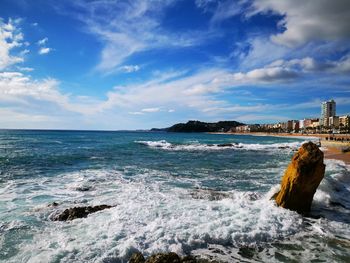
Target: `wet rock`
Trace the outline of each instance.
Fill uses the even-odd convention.
[[[217,147],[231,147],[234,145],[231,143],[226,143],[222,144],[218,144]]]
[[[57,215],[56,215],[51,219],[54,221],[66,221],[73,220],[79,218],[84,218],[88,216],[89,214],[106,209],[113,207],[114,206],[104,205],[101,205],[97,206],[93,206],[79,207],[75,207],[64,210],[63,212]]]
[[[213,190],[205,189],[194,189],[190,194],[193,199],[205,199],[210,201],[214,201],[221,200],[227,198],[228,198],[231,196],[227,193]]]
[[[288,209],[296,211],[299,213],[305,213],[310,211],[312,200],[317,188],[324,176],[325,170],[325,166],[323,162],[323,152],[319,149],[317,145],[311,142],[309,142],[302,145],[298,151],[293,157],[291,162],[287,168],[281,182],[281,190],[273,197],[276,201],[277,205]]]
[[[181,262],[184,263],[197,263],[197,259],[195,257],[191,256],[185,256],[182,260]]]
[[[208,259],[196,258],[192,256],[186,256],[182,258],[181,263],[218,263],[217,261],[209,260]]]
[[[345,153],[350,152],[350,147],[344,147],[341,149],[342,153]]]
[[[181,259],[177,254],[173,252],[168,252],[170,253],[158,253],[151,256],[146,260],[146,263],[181,263]]]
[[[79,187],[78,187],[74,190],[84,192],[89,191],[93,188],[90,186],[81,186]]]
[[[289,149],[291,147],[287,146],[279,146],[278,149]]]
[[[60,203],[54,202],[51,203],[47,206],[50,207],[57,207],[59,204]]]
[[[173,252],[163,253],[159,253],[152,255],[145,260],[144,256],[139,252],[137,252],[132,255],[128,262],[131,263],[217,263],[219,262],[210,260],[206,259],[198,258],[189,255],[182,258],[175,253]]]
[[[137,252],[135,253],[131,256],[131,257],[128,262],[131,263],[144,263],[145,261],[145,259],[143,255],[141,254],[143,253]]]

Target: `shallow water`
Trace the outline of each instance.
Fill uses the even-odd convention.
[[[340,161],[326,160],[326,176],[315,195],[312,211],[313,218],[303,218],[295,212],[276,207],[269,197],[277,190],[283,172],[295,150],[303,143],[303,139],[229,135],[126,132],[17,131],[0,131],[0,261],[8,262],[126,262],[132,253],[138,250],[147,255],[161,251],[172,251],[182,254],[194,254],[229,262],[237,260],[251,262],[350,262],[350,168]],[[86,218],[65,222],[50,222],[50,216],[69,207],[101,204],[115,205],[115,207],[92,214]],[[57,207],[47,206],[54,202],[60,203]]]

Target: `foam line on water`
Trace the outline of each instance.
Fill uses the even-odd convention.
[[[304,142],[279,143],[267,144],[254,144],[238,143],[216,144],[191,143],[185,144],[174,144],[169,142],[165,140],[160,140],[158,141],[134,141],[136,143],[147,146],[151,148],[176,151],[199,151],[222,150],[232,149],[239,150],[275,150],[288,149],[295,150],[299,148]]]

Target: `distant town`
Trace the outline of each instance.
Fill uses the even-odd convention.
[[[261,124],[241,125],[230,129],[230,132],[242,133],[253,132],[263,132],[286,133],[309,133],[313,134],[320,133],[350,133],[350,129],[349,125],[350,121],[350,115],[336,116],[336,103],[333,99],[329,101],[322,102],[321,107],[321,114],[320,118],[307,118],[300,120],[289,120],[285,122],[281,122],[269,124]]]

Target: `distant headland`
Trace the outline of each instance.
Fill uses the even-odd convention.
[[[210,123],[206,122],[203,122],[195,120],[191,120],[186,123],[179,123],[167,128],[152,128],[151,131],[156,131],[177,132],[227,132],[231,130],[232,128],[244,125],[245,124],[235,121],[222,121]]]

